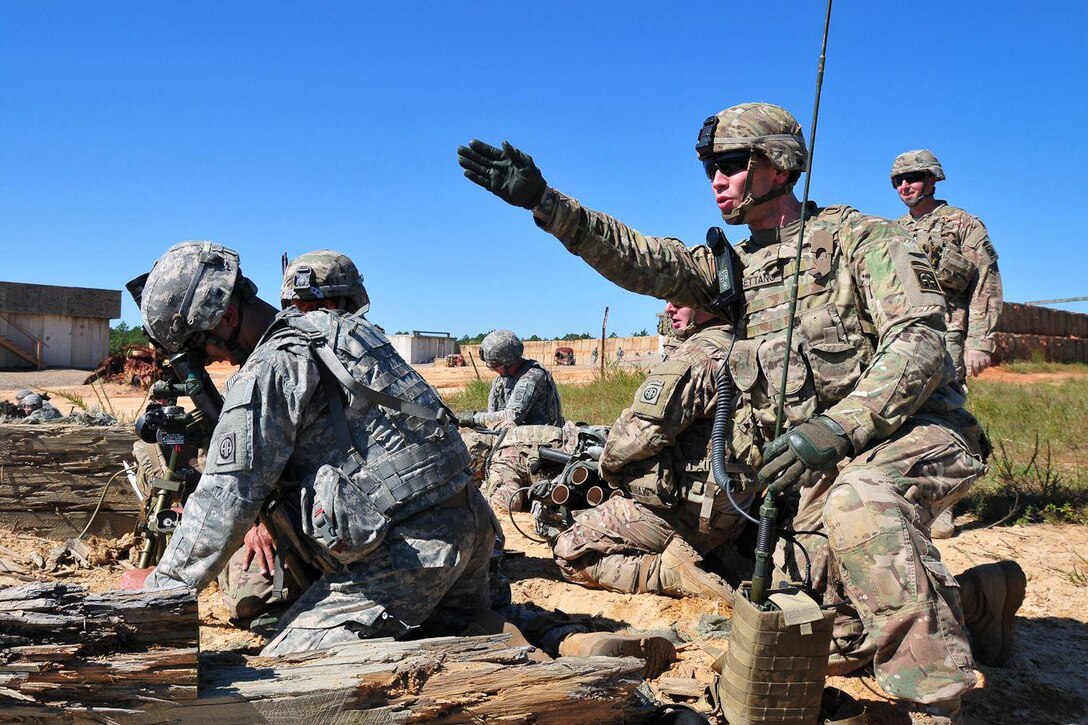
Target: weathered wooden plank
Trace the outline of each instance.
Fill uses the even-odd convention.
[[[30,718],[30,710],[38,709],[36,718],[96,706],[127,709],[144,708],[148,702],[176,702],[197,697],[199,625],[195,593],[179,588],[163,592],[109,592],[88,596],[82,587],[54,582],[44,582],[0,589],[0,711],[6,716],[17,711]]]
[[[214,653],[203,657],[200,664],[201,686],[197,700],[166,693],[170,701],[136,701],[116,679],[100,691],[117,700],[89,702],[74,697],[68,702],[28,702],[13,694],[0,669],[0,721],[49,717],[61,721],[223,723],[348,723],[481,722],[490,721],[562,723],[644,722],[652,713],[635,691],[642,680],[643,661],[632,658],[564,658],[540,663],[529,646],[509,644],[509,634],[400,642],[386,639],[361,642],[320,652],[273,658]],[[129,666],[142,673],[146,663],[133,654],[123,660],[110,658],[108,671],[89,664],[77,674],[98,681]],[[35,599],[40,609],[49,591]],[[40,683],[48,674],[38,674]]]
[[[0,424],[0,525],[16,530],[26,530],[46,538],[63,539],[77,535],[86,524],[111,476],[121,471],[124,459],[131,460],[135,434],[128,426],[106,427],[42,424]],[[90,532],[102,536],[118,536],[133,529],[139,515],[140,505],[122,473],[109,486]]]

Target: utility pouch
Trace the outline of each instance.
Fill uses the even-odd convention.
[[[810,725],[817,722],[820,712],[835,611],[821,609],[811,597],[797,589],[778,590],[770,594],[770,608],[762,609],[749,602],[749,590],[743,586],[735,598],[729,642],[719,684],[719,695],[726,720],[732,725]]]
[[[970,283],[973,270],[973,266],[969,260],[957,250],[950,245],[943,249],[936,271],[936,279],[945,293],[957,293],[966,290]]]
[[[376,508],[368,492],[377,486],[369,479],[372,475],[366,467],[361,467],[349,474],[339,467],[326,464],[318,470],[312,481],[305,481],[301,487],[302,529],[305,533],[324,548],[341,564],[350,565],[362,560],[382,543],[390,525],[390,519]]]

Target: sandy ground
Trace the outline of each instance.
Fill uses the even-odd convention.
[[[110,383],[104,384],[82,385],[83,381],[91,371],[56,369],[41,371],[17,371],[0,372],[0,400],[13,400],[16,392],[24,388],[48,391],[51,395],[51,402],[65,414],[78,407],[77,400],[88,406],[98,406],[115,415],[124,422],[133,422],[143,409],[146,391],[131,386]],[[413,366],[441,393],[455,393],[477,377],[472,366],[454,368],[426,364]],[[574,383],[591,380],[599,369],[591,366],[556,366],[548,368],[559,382]],[[216,363],[208,367],[210,376],[220,391],[237,367],[224,363]],[[490,383],[495,375],[480,365],[480,377]],[[649,361],[624,361],[624,367],[649,366]],[[191,407],[183,397],[181,405]]]
[[[967,712],[979,723],[1088,723],[1088,557],[1088,526],[1036,525],[962,531],[955,539],[938,542],[950,570],[957,573],[973,565],[1011,557],[1018,560],[1030,576],[1026,599],[1017,619],[1018,640],[1014,656],[1006,668],[983,668],[984,684],[967,696]],[[694,599],[678,600],[652,595],[626,595],[587,589],[561,581],[546,545],[530,541],[515,531],[508,516],[501,518],[508,536],[506,568],[511,578],[515,601],[531,601],[546,608],[605,617],[620,626],[642,629],[674,628],[690,637],[703,613],[729,615],[728,604]],[[261,640],[228,624],[215,584],[201,593],[201,646],[204,651],[258,651]],[[870,673],[828,680],[828,684],[840,687],[868,705],[871,723],[905,724],[930,722],[926,717],[882,696]],[[704,648],[721,647],[720,639],[681,645],[677,662],[662,677],[711,682],[713,654]],[[33,577],[78,582],[94,592],[112,588],[126,565],[112,564]],[[0,554],[47,555],[56,543],[0,530]],[[0,585],[19,585],[27,579],[0,574]],[[519,525],[528,531],[532,523],[527,515],[517,514]]]
[[[1035,525],[966,530],[954,539],[937,542],[951,570],[958,573],[973,565],[1010,557],[1019,561],[1029,576],[1027,597],[1017,619],[1018,644],[1010,664],[1004,668],[983,668],[985,683],[967,697],[968,712],[976,723],[1088,723],[1088,526]],[[644,629],[673,627],[690,635],[703,614],[729,614],[728,605],[701,600],[677,600],[651,595],[625,595],[589,590],[562,581],[545,544],[531,542],[515,530],[508,516],[500,518],[508,535],[508,572],[512,580],[515,599],[569,612],[604,616],[622,626]],[[200,595],[203,650],[257,650],[260,639],[228,624],[214,584]],[[927,718],[883,697],[870,674],[828,680],[867,704],[871,723],[926,723]],[[10,399],[18,388],[39,385],[55,392],[78,395],[89,402],[97,400],[90,388],[71,381],[73,371],[47,371],[43,373],[0,374],[0,398]],[[710,681],[713,655],[696,642],[681,646],[679,660],[665,676]],[[84,584],[94,592],[113,587],[125,565],[117,563],[85,569],[31,575],[37,578],[59,578]],[[0,529],[0,559],[13,553],[24,557],[35,551],[44,556],[57,544]],[[102,388],[115,410],[132,420],[143,405],[144,392],[127,386],[107,385]],[[475,377],[472,368],[418,367],[424,376],[441,390],[454,390]],[[1050,382],[1051,374],[1021,375],[997,369],[983,373],[988,378],[1024,378],[1028,382]],[[555,368],[560,381],[593,377],[594,367]],[[228,366],[213,366],[212,377],[220,386],[233,370]],[[18,585],[27,579],[0,574],[0,585]],[[517,515],[522,529],[531,530],[528,516]]]

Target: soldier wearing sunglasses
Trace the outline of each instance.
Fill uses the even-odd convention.
[[[974,661],[1001,665],[1009,656],[1013,639],[1012,616],[1024,598],[1025,576],[1014,562],[983,565],[953,579],[929,538],[928,522],[963,494],[983,472],[987,445],[976,420],[963,409],[964,397],[943,344],[946,302],[927,257],[900,226],[845,206],[803,207],[793,188],[806,167],[808,153],[800,125],[787,110],[767,103],[744,103],[705,119],[695,147],[725,224],[747,226],[751,237],[734,245],[743,279],[743,308],[735,311],[738,336],[727,365],[742,396],[735,430],[767,444],[748,459],[761,484],[799,496],[792,528],[826,535],[797,534],[812,559],[813,586],[839,607],[828,673],[841,674],[872,664],[879,684],[890,695],[927,705],[938,723],[961,723],[960,696],[975,686]],[[628,290],[720,315],[732,295],[723,295],[722,281],[734,275],[714,259],[726,255],[707,246],[687,247],[678,239],[644,234],[549,187],[531,157],[506,142],[500,149],[475,139],[457,152],[466,177],[509,203],[530,210],[537,224],[609,279]],[[796,550],[781,545],[777,553],[778,577],[800,578]],[[801,252],[796,312],[791,321],[790,301],[798,245]],[[776,436],[776,407],[784,404],[786,433]]]
[[[946,346],[955,364],[958,380],[976,376],[992,364],[994,334],[1002,306],[1002,285],[997,263],[997,255],[983,223],[976,217],[935,197],[935,185],[946,178],[939,161],[930,150],[914,150],[898,155],[891,168],[891,183],[909,211],[897,221],[908,229],[929,258],[946,299]]]

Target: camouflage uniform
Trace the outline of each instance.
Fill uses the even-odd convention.
[[[831,602],[849,598],[863,624],[845,617],[839,622],[831,672],[846,672],[872,660],[881,686],[894,696],[925,703],[953,700],[976,685],[970,648],[964,630],[956,581],[947,572],[926,530],[934,515],[958,499],[985,469],[980,429],[962,407],[964,396],[942,342],[945,308],[939,285],[922,250],[893,223],[864,215],[849,207],[809,208],[789,379],[780,393],[790,281],[800,222],[757,232],[736,247],[744,265],[745,314],[730,368],[746,399],[734,423],[758,444],[772,438],[776,403],[783,392],[790,425],[822,413],[843,428],[857,455],[841,465],[838,476],[824,475],[802,494],[793,528],[829,532],[830,542],[814,536],[799,537],[813,557],[814,582]],[[689,249],[680,240],[646,236],[549,188],[533,211],[538,224],[609,279],[626,289],[710,312],[718,289],[713,254],[705,245]],[[797,574],[792,552],[782,546],[777,561]],[[762,461],[754,447],[749,462],[757,470]]]
[[[529,425],[563,426],[564,422],[558,390],[551,374],[533,359],[523,359],[515,373],[510,376],[499,376],[493,381],[488,400],[488,411],[475,413],[474,420],[476,427],[495,428],[507,422],[516,426]]]
[[[398,488],[422,477],[430,483],[389,526],[367,553],[345,565],[321,545],[305,498],[316,495],[319,474],[343,463],[347,452],[329,407],[321,371],[306,337],[296,326],[298,318],[315,329],[356,378],[377,389],[437,411],[441,404],[436,392],[397,356],[388,340],[363,318],[324,309],[304,315],[291,308],[276,318],[292,324],[274,324],[230,383],[203,476],[187,501],[185,515],[144,587],[155,590],[181,585],[202,588],[221,570],[263,508],[269,512],[276,534],[292,541],[290,548],[323,572],[282,617],[279,634],[264,648],[264,655],[304,651],[375,636],[400,636],[425,622],[450,627],[488,604],[488,562],[498,526],[485,501],[469,483],[467,451],[453,429],[357,399],[345,410],[350,437],[378,491]],[[174,292],[154,286],[158,264],[142,293],[145,323],[161,342],[171,333],[174,347],[185,344],[185,309],[174,326],[149,324],[148,309],[186,307],[160,297]],[[235,285],[216,270],[192,282],[194,314],[212,317],[200,288]],[[343,524],[372,518],[378,509],[353,511]],[[223,266],[223,260],[205,251],[200,260]],[[280,481],[298,481],[297,489]]]
[[[713,552],[740,535],[745,522],[724,493],[715,496],[709,533],[699,533],[699,517],[705,486],[712,480],[710,435],[717,401],[715,375],[727,357],[732,335],[725,326],[709,325],[695,331],[648,374],[631,407],[623,411],[611,429],[599,464],[603,477],[611,483],[628,487],[634,498],[618,497],[577,513],[575,524],[556,539],[552,548],[563,576],[574,583],[626,593],[645,592],[675,595],[661,580],[661,555],[674,537],[681,536],[701,556]],[[747,467],[728,464],[734,475],[736,503],[746,510],[753,498],[751,474]]]
[[[63,418],[63,414],[42,396],[34,393],[21,397],[20,404],[24,409],[31,408],[21,422],[28,423],[38,423],[56,420]]]
[[[497,435],[487,435],[468,429],[461,429],[462,435],[478,463],[482,490],[493,510],[523,511],[527,502],[526,491],[521,491],[515,498],[515,493],[534,482],[529,466],[538,458],[537,451],[544,446],[570,453],[576,444],[577,426],[568,422],[561,427],[545,425],[504,426]]]
[[[962,209],[948,205],[946,201],[936,200],[936,209],[916,219],[908,212],[897,221],[908,230],[929,258],[945,296],[947,305],[945,343],[954,363],[958,379],[963,382],[966,377],[964,350],[977,350],[991,355],[995,352],[994,337],[1003,302],[1002,284],[997,262],[998,256],[982,221]],[[918,169],[939,171],[938,179],[944,179],[943,171],[931,153],[918,151],[901,155],[892,167],[892,175]]]

